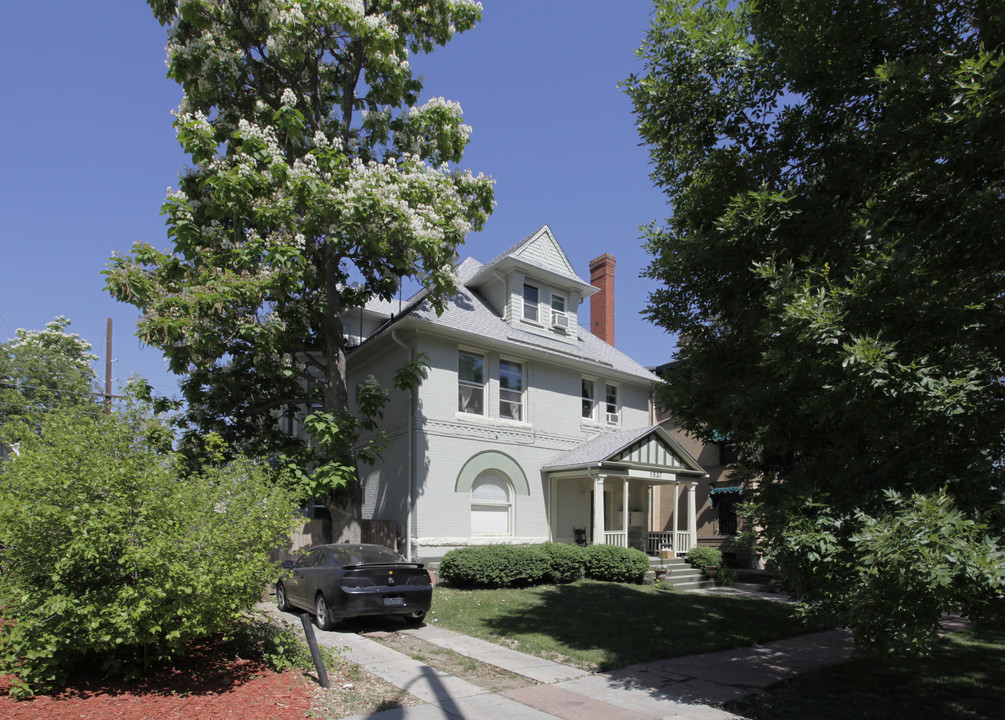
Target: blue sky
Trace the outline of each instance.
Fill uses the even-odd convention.
[[[112,251],[125,252],[138,239],[169,248],[159,205],[185,162],[174,136],[171,113],[181,97],[180,89],[164,75],[165,32],[140,0],[9,2],[0,31],[0,67],[4,68],[5,111],[0,118],[0,341],[11,337],[19,326],[38,330],[58,314],[72,319],[71,329],[90,341],[101,356],[97,371],[103,377],[105,318],[113,317],[113,374],[117,382],[135,373],[148,378],[160,393],[172,394],[177,388],[157,349],[143,346],[134,335],[136,311],[104,294],[101,272]],[[497,207],[484,230],[470,236],[460,252],[485,262],[546,223],[550,226],[580,276],[589,279],[588,261],[607,251],[616,257],[616,346],[646,366],[666,362],[674,351],[673,339],[639,315],[654,284],[638,276],[649,260],[641,246],[639,225],[667,216],[666,200],[650,183],[647,151],[639,145],[629,101],[617,84],[640,67],[634,53],[649,25],[652,3],[646,0],[484,0],[483,23],[428,56],[413,58],[412,66],[425,77],[424,97],[441,96],[460,102],[474,133],[462,165],[495,178]]]

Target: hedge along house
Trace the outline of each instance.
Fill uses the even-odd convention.
[[[400,548],[408,557],[435,560],[454,547],[495,543],[528,544],[546,541],[606,543],[654,551],[669,543],[682,553],[695,543],[695,486],[705,472],[666,430],[655,425],[650,399],[657,376],[613,347],[613,258],[607,254],[591,263],[592,285],[580,278],[546,225],[485,265],[468,258],[457,266],[458,290],[438,317],[421,293],[403,302],[372,302],[347,316],[347,333],[358,343],[347,359],[350,390],[372,377],[386,388],[405,359],[423,356],[429,363],[427,377],[414,392],[394,391],[380,424],[388,445],[377,465],[361,467],[365,518],[394,523]],[[651,528],[651,498],[655,487],[673,488],[686,504],[674,528]],[[579,326],[579,307],[591,297],[591,324],[602,337]]]

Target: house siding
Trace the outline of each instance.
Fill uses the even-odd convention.
[[[542,470],[552,459],[605,432],[649,426],[650,373],[609,346],[585,334],[576,324],[578,304],[590,287],[575,274],[546,227],[519,245],[519,261],[536,263],[553,274],[539,277],[505,253],[483,273],[477,263],[461,264],[470,285],[464,284],[442,317],[417,306],[361,345],[349,358],[350,391],[371,373],[384,388],[392,387],[394,373],[412,353],[422,353],[429,361],[428,375],[413,394],[393,389],[379,427],[388,436],[388,445],[375,467],[361,467],[365,518],[394,522],[400,538],[410,529],[413,557],[434,561],[455,546],[497,543],[534,543],[552,539],[572,543],[575,518],[590,517],[592,483],[565,478],[558,497],[552,500],[553,482]],[[472,481],[486,468],[520,475],[510,478],[511,531],[504,535],[475,535],[472,531]],[[458,351],[476,352],[485,358],[484,415],[458,412]],[[521,420],[500,417],[500,359],[522,363],[524,391]],[[587,376],[596,382],[601,405],[605,383],[619,387],[619,422],[609,425],[602,411],[596,420],[582,418],[581,380]],[[535,326],[522,322],[523,282],[538,286],[541,311],[548,320]],[[550,306],[553,291],[564,295],[570,324],[567,334],[551,329]],[[633,490],[629,510],[645,509],[648,499]]]

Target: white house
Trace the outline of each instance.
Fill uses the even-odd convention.
[[[361,468],[365,517],[394,522],[406,556],[430,560],[455,547],[494,543],[587,542],[655,549],[671,543],[681,553],[696,543],[694,488],[705,471],[654,419],[649,394],[655,375],[579,324],[579,307],[591,295],[591,327],[613,342],[613,258],[606,254],[590,265],[594,285],[578,277],[547,225],[485,265],[468,258],[457,266],[459,290],[438,317],[421,294],[401,303],[374,302],[347,317],[348,332],[358,344],[347,358],[350,391],[370,375],[389,388],[394,372],[407,359],[421,353],[430,363],[428,376],[414,392],[393,391],[381,425],[390,442],[378,465]],[[668,486],[675,497],[686,492],[685,508],[666,530],[653,531],[652,488]]]

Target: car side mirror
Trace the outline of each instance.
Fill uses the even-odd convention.
[[[289,560],[286,560],[281,562],[281,567],[285,569],[293,569],[294,565],[293,561]]]

